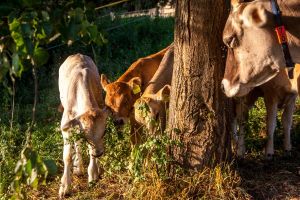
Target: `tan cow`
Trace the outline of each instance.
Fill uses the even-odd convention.
[[[136,121],[145,126],[146,126],[149,132],[153,134],[157,125],[159,125],[161,131],[164,131],[166,124],[166,110],[168,107],[168,101],[170,93],[170,86],[172,78],[174,59],[174,45],[171,45],[169,49],[164,56],[160,64],[158,69],[152,78],[144,92],[140,98],[136,101],[134,105],[135,109],[135,117]]]
[[[278,74],[280,70],[286,65],[282,50],[277,38],[275,30],[275,21],[271,9],[271,4],[269,0],[259,0],[242,3],[242,0],[234,0],[232,3],[232,9],[227,20],[223,33],[223,40],[226,45],[233,50],[233,56],[235,57],[236,65],[226,65],[225,73],[222,82],[223,87],[227,96],[230,97],[246,95],[253,88],[267,82]],[[300,63],[300,0],[280,0],[278,3],[283,15],[282,20],[286,27],[288,42],[292,58],[295,63]]]
[[[117,124],[121,125],[130,119],[131,125],[131,132],[132,136],[137,136],[135,130],[139,127],[138,123],[134,119],[133,107],[135,102],[141,95],[144,91],[153,76],[158,68],[161,61],[166,52],[169,48],[169,46],[159,52],[143,58],[141,58],[134,62],[123,75],[114,82],[110,83],[110,82],[103,73],[101,76],[101,83],[103,87],[106,92],[105,103],[108,108],[112,111],[113,118],[116,120]],[[132,142],[135,143],[140,139],[132,137]]]
[[[61,198],[69,192],[71,185],[71,178],[72,146],[70,138],[72,134],[71,128],[78,125],[89,145],[90,162],[88,168],[88,181],[90,182],[98,179],[98,167],[95,159],[104,153],[103,139],[106,123],[107,113],[104,109],[104,101],[102,95],[102,89],[100,82],[99,74],[96,66],[90,57],[81,54],[77,54],[68,57],[60,67],[59,70],[59,86],[60,98],[63,109],[63,113],[61,121],[61,129],[64,141],[64,149],[63,153],[64,167],[64,172],[61,180],[61,184],[59,194]],[[76,173],[83,173],[83,168],[80,147],[80,141],[75,142],[76,158],[74,161],[74,169]]]
[[[237,138],[237,155],[242,157],[245,152],[244,134],[243,125],[247,118],[248,111],[253,105],[259,96],[263,96],[265,102],[267,113],[267,132],[268,138],[266,147],[265,152],[267,159],[271,159],[274,154],[274,133],[276,126],[276,120],[277,112],[278,108],[283,108],[282,121],[284,136],[284,148],[287,154],[290,154],[291,148],[290,134],[290,130],[292,125],[292,118],[298,87],[297,89],[297,84],[300,73],[300,65],[296,65],[294,72],[294,79],[290,80],[285,69],[280,70],[277,76],[260,86],[255,88],[249,93],[244,97],[235,100],[236,112],[236,118],[234,122],[235,123],[239,124],[239,134]],[[230,49],[227,56],[227,62],[234,63],[234,58]],[[235,130],[236,133],[236,127]]]

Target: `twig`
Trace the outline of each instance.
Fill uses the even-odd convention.
[[[31,142],[33,127],[35,123],[36,119],[36,109],[38,94],[38,81],[37,77],[36,68],[34,62],[32,64],[33,68],[32,69],[32,73],[34,81],[34,101],[32,111],[32,120],[27,131],[26,145],[24,146],[31,146]]]
[[[12,94],[12,101],[11,112],[10,127],[10,131],[12,134],[13,128],[14,115],[15,105],[15,79],[12,75],[11,77],[13,87],[12,90],[13,93]]]

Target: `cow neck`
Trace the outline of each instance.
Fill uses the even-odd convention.
[[[285,22],[283,22],[282,15],[282,13],[279,7],[277,0],[270,0],[271,5],[271,9],[274,16],[275,25],[275,29],[277,36],[279,44],[281,45],[284,56],[285,62],[286,62],[286,66],[289,70],[288,71],[289,78],[292,79],[293,77],[293,69],[295,65],[291,56],[289,45],[289,43],[292,44],[292,37],[288,38],[290,39],[287,38]],[[286,11],[291,11],[288,9],[286,9],[285,14],[291,15],[292,14],[288,14]],[[283,2],[281,2],[281,5],[283,5]],[[290,42],[287,41],[291,40],[290,41]],[[292,28],[291,26],[290,29]]]

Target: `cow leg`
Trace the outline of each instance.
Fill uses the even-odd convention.
[[[241,122],[239,124],[239,132],[238,141],[237,152],[237,156],[242,158],[243,157],[244,157],[246,150],[245,143],[245,139],[244,124],[245,123]]]
[[[296,102],[296,96],[294,95],[290,95],[292,96],[288,98],[285,106],[284,109],[282,116],[282,120],[284,136],[284,148],[286,156],[288,156],[290,155],[291,147],[290,135],[290,131],[292,124],[292,118],[294,110],[295,100]]]
[[[271,160],[273,158],[274,152],[274,133],[276,126],[276,119],[278,107],[277,101],[274,101],[276,100],[270,98],[270,99],[265,97],[265,102],[267,113],[267,132],[268,138],[266,147],[265,152],[266,158],[267,160]]]
[[[246,150],[245,143],[245,139],[244,124],[246,121],[248,117],[248,109],[246,105],[245,104],[245,98],[241,98],[236,101],[236,107],[235,109],[236,113],[235,124],[235,128],[237,140],[237,156],[241,158],[244,157]],[[237,129],[238,126],[238,131]]]
[[[64,142],[63,156],[64,166],[64,170],[63,175],[61,179],[61,183],[59,191],[59,195],[61,199],[62,198],[67,194],[68,194],[70,189],[71,183],[71,174],[72,156],[72,145],[69,140],[71,134],[70,132],[62,131],[63,138]]]
[[[73,160],[73,173],[77,175],[83,175],[84,171],[83,161],[82,156],[82,150],[81,148],[82,144],[82,140],[80,139],[75,142],[75,158]]]
[[[88,181],[89,183],[98,180],[99,176],[98,169],[97,161],[96,157],[92,156],[93,149],[91,145],[88,145],[89,149],[90,163],[89,161],[88,172]]]

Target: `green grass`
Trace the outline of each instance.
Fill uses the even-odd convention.
[[[73,178],[74,183],[73,194],[69,199],[97,199],[101,198],[112,199],[124,198],[129,199],[216,199],[251,199],[251,196],[260,199],[274,195],[284,194],[288,192],[283,190],[273,191],[270,195],[264,184],[269,186],[282,175],[282,169],[293,173],[291,180],[296,179],[295,171],[299,163],[299,145],[300,115],[299,111],[295,112],[292,134],[295,158],[293,162],[285,162],[280,156],[276,162],[264,163],[262,153],[266,140],[260,135],[265,128],[265,116],[266,112],[261,98],[256,104],[255,108],[251,110],[246,132],[246,140],[248,153],[244,163],[235,162],[233,165],[219,166],[213,169],[206,169],[202,172],[184,173],[180,170],[173,179],[160,176],[166,166],[166,147],[170,140],[164,136],[156,138],[151,137],[145,138],[145,145],[132,151],[128,125],[122,129],[116,128],[109,120],[107,125],[105,139],[105,154],[100,160],[103,171],[101,180],[93,187],[88,187],[86,176]],[[126,19],[118,19],[110,21],[99,18],[98,24],[103,30],[121,25],[125,25],[118,28],[112,29],[105,34],[109,43],[102,46],[90,46],[78,41],[72,46],[61,46],[52,50],[50,54],[51,58],[45,67],[38,69],[39,87],[39,96],[37,110],[37,119],[32,136],[32,144],[34,148],[43,159],[53,159],[58,167],[58,174],[54,176],[49,176],[47,186],[40,186],[38,190],[32,190],[29,186],[24,189],[30,199],[56,199],[63,167],[62,158],[63,140],[59,129],[61,114],[56,110],[59,103],[59,95],[57,82],[58,76],[58,68],[67,56],[79,52],[90,56],[95,60],[100,72],[107,74],[110,79],[114,80],[118,77],[137,59],[159,51],[171,43],[173,39],[174,19],[170,18],[153,19],[145,17]],[[0,108],[0,199],[7,199],[11,193],[10,184],[14,178],[14,169],[25,143],[26,131],[31,120],[33,96],[33,80],[29,70],[16,83],[15,115],[12,130],[10,130],[11,97],[9,93],[11,89],[0,85]],[[282,140],[281,127],[279,122],[276,132],[276,139],[275,148],[282,150]],[[274,169],[273,173],[277,179],[266,178],[270,172],[267,167]],[[279,189],[286,183],[276,182]],[[87,153],[84,157],[86,166],[88,161]],[[296,191],[289,196],[300,194]],[[291,188],[296,184],[290,183]],[[260,193],[259,188],[265,189]],[[263,178],[257,178],[257,174]]]
[[[72,46],[62,46],[53,49],[50,53],[50,58],[48,64],[42,68],[38,68],[39,94],[36,116],[36,122],[32,136],[32,143],[33,147],[43,159],[51,159],[55,161],[61,172],[63,166],[62,161],[62,151],[63,143],[59,127],[61,115],[57,110],[59,103],[58,80],[58,68],[67,56],[78,52],[91,56],[95,61],[99,69],[99,73],[105,73],[113,80],[119,76],[137,59],[159,51],[170,44],[173,39],[173,31],[174,19],[170,18],[152,19],[148,17],[141,18],[123,19],[118,19],[111,21],[99,19],[98,24],[103,30],[118,26],[118,28],[112,29],[105,33],[108,43],[102,46],[92,46],[84,44],[79,41]],[[6,198],[11,191],[10,184],[14,177],[14,170],[16,163],[20,158],[21,150],[25,147],[26,131],[31,121],[33,97],[33,80],[30,70],[23,74],[22,78],[16,81],[15,109],[12,130],[10,130],[11,108],[11,91],[10,82],[6,80],[0,87],[0,104],[1,108],[0,119],[0,197]],[[106,135],[107,144],[106,149],[107,153],[101,160],[103,167],[107,169],[107,175],[116,171],[126,170],[130,153],[130,145],[128,131],[117,130],[108,122],[108,128]],[[131,23],[130,22],[138,19],[138,21]]]

